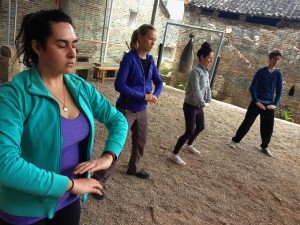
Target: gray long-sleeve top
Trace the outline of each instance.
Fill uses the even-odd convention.
[[[211,91],[210,87],[209,74],[206,67],[205,67],[199,63],[196,67],[194,67],[190,73],[187,83],[184,102],[197,107],[205,107],[205,103],[210,103],[211,101]]]

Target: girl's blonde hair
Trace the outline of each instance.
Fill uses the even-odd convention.
[[[148,31],[156,31],[156,30],[152,25],[146,24],[144,24],[142,25],[132,33],[130,45],[130,49],[133,50],[137,49],[138,47],[138,39],[139,35],[144,36],[148,34]]]

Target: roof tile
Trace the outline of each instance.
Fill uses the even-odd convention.
[[[192,0],[190,4],[198,7],[203,8],[213,9],[221,11],[233,12],[241,14],[252,15],[256,15],[276,17],[282,17],[284,18],[300,20],[300,0]]]

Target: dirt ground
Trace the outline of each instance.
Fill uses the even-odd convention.
[[[130,153],[131,140],[129,136],[115,170],[114,174],[107,183],[107,189],[108,199],[101,201],[95,200],[90,196],[87,202],[82,207],[81,225],[119,225],[152,224],[171,225],[184,224],[188,225],[217,224],[245,224],[300,225],[300,126],[281,120],[275,120],[275,127],[270,147],[274,155],[273,159],[260,152],[259,118],[242,142],[234,149],[229,148],[228,143],[243,119],[246,110],[241,108],[217,101],[213,101],[210,108],[205,109],[206,127],[196,140],[194,146],[202,152],[197,156],[184,152],[180,153],[181,157],[186,161],[187,165],[183,167],[173,164],[168,158],[178,138],[184,132],[184,120],[182,108],[184,92],[165,86],[158,105],[148,107],[149,123],[149,136],[143,160],[144,168],[152,174],[149,180],[142,180],[133,176],[129,176],[125,174]],[[113,81],[107,81],[103,83],[92,81],[99,91],[114,104],[118,95],[113,86]],[[97,125],[97,133],[94,157],[99,157],[107,134],[104,127]]]

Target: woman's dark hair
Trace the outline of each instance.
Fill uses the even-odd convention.
[[[131,50],[133,50],[138,48],[138,37],[139,35],[143,36],[147,35],[148,31],[156,31],[156,30],[152,25],[146,24],[144,24],[142,25],[132,33],[130,45]]]
[[[201,56],[205,57],[209,55],[212,51],[213,53],[213,51],[210,44],[208,42],[204,42],[201,46],[201,47],[197,52],[197,56],[200,61],[201,57]]]
[[[16,38],[15,43],[17,50],[17,56],[20,61],[20,57],[23,53],[23,64],[28,67],[31,67],[38,62],[38,55],[33,51],[31,44],[32,40],[36,40],[45,51],[47,39],[52,35],[51,22],[57,23],[60,22],[64,22],[68,23],[72,25],[72,19],[67,15],[63,12],[58,10],[42,10],[37,12],[28,14],[24,16],[22,21],[20,30]]]

